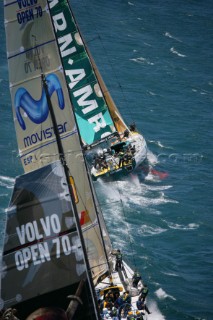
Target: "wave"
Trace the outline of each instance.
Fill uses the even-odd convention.
[[[158,183],[167,178],[169,174],[167,173],[169,172],[160,171],[153,169],[155,168],[150,167],[149,169],[149,173],[144,177],[144,180],[148,182],[149,181],[156,183]],[[174,202],[177,203],[179,202]],[[142,171],[141,173],[143,173]]]
[[[148,43],[144,42],[143,41],[144,45],[151,47],[152,47],[152,45]]]
[[[156,198],[151,198],[139,195],[138,196],[133,194],[131,194],[127,197],[123,201],[127,207],[131,207],[133,205],[137,207],[145,208],[149,208],[149,206],[157,206],[162,204],[171,203],[177,203],[176,201],[168,199],[166,199],[163,192],[161,192],[159,196]]]
[[[152,236],[154,235],[158,235],[167,231],[167,229],[163,229],[165,228],[150,226],[145,224],[143,225],[142,225],[138,228],[137,233],[138,234],[139,234],[144,237]]]
[[[198,88],[192,88],[192,92],[196,92],[197,94],[197,92],[201,95],[206,95],[211,94],[209,91],[197,89]]]
[[[160,191],[169,189],[173,187],[172,185],[167,185],[163,186],[148,186],[148,190],[155,191]]]
[[[148,149],[147,154],[147,156],[149,163],[153,165],[158,163],[158,159],[156,155]]]
[[[174,200],[167,197],[164,193],[165,190],[172,188],[172,185],[152,185],[144,183],[144,181],[151,181],[158,184],[161,180],[159,180],[159,175],[149,173],[141,183],[141,181],[139,173],[132,174],[126,178],[125,176],[125,180],[106,182],[104,180],[98,179],[95,184],[96,191],[101,205],[109,205],[121,203],[128,208],[134,207],[135,209],[140,208],[148,208],[151,206],[156,206],[167,203],[179,203]],[[160,214],[158,210],[157,215]],[[156,212],[153,213],[156,214]]]
[[[147,92],[152,96],[156,96],[157,94],[153,92],[148,90]]]
[[[179,42],[183,42],[181,40],[176,37],[172,35],[168,32],[165,32],[164,36],[165,34],[165,36],[175,40]]]
[[[156,296],[160,299],[163,300],[167,298],[169,298],[173,300],[175,300],[177,299],[172,296],[173,295],[168,295],[162,288],[159,288],[159,289],[155,291]]]
[[[163,221],[167,224],[170,229],[181,230],[194,230],[199,228],[199,224],[194,223],[190,223],[187,225],[182,225],[171,222],[166,221],[166,220]]]
[[[173,46],[171,49],[170,47],[170,52],[172,52],[174,54],[178,55],[180,57],[185,57],[187,56],[180,53],[176,50],[175,49]]]
[[[134,6],[134,3],[130,2],[128,2],[129,5]]]
[[[8,194],[6,193],[2,193],[1,192],[0,197],[8,197]],[[0,183],[0,185],[1,185],[1,184]]]
[[[131,207],[132,205],[142,207],[148,207],[151,205],[159,205],[163,203],[178,203],[173,200],[166,197],[163,191],[173,186],[151,186],[140,182],[139,178],[136,174],[131,180],[131,184],[129,180],[127,181],[118,182],[116,187],[119,192],[119,196],[122,197],[122,201],[127,207]],[[157,178],[159,183],[159,178],[151,175],[153,174],[148,174],[144,181],[149,180],[155,181],[153,180]],[[116,193],[116,189],[114,190],[110,189],[114,196]],[[149,194],[151,190],[152,194]]]
[[[154,63],[149,61],[148,59],[141,57],[137,58],[130,59],[130,61],[134,61],[134,62],[146,64],[150,65],[154,65]]]
[[[175,277],[179,277],[179,275],[175,273],[163,272],[162,273],[166,275]]]
[[[13,188],[15,181],[15,179],[7,176],[0,176],[0,186],[5,187],[9,189]]]
[[[148,305],[151,312],[147,318],[146,316],[146,319],[153,320],[164,320],[166,319],[162,313],[160,311],[157,305],[156,301],[153,300],[148,298]]]
[[[169,147],[162,144],[161,141],[157,140],[159,141],[152,140],[149,140],[148,142],[156,145],[162,148],[167,149],[174,149],[171,147]]]

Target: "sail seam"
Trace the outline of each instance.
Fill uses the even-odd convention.
[[[54,140],[45,144],[44,144],[41,146],[31,150],[32,151],[30,151],[26,153],[23,153],[25,154],[19,156],[20,158],[24,157],[29,154],[44,147],[46,147],[46,146],[56,142],[56,139],[54,139]],[[61,137],[61,140],[68,138],[68,137],[73,135],[77,133],[77,132],[75,129],[74,131],[67,135],[63,137]]]
[[[75,233],[77,230],[75,226],[74,228],[64,231],[55,236],[48,237],[40,239],[41,240],[37,240],[30,242],[26,243],[23,245],[15,247],[12,249],[5,251],[4,250],[4,255],[10,254],[26,247],[28,247],[35,244],[44,242],[45,241],[60,237],[64,235],[71,234],[71,233]]]
[[[55,39],[48,41],[42,44],[36,46],[32,48],[25,50],[22,51],[14,55],[6,57],[8,58],[8,60],[23,54],[30,51],[35,50],[33,49],[38,48],[53,42],[57,42],[56,41]]]

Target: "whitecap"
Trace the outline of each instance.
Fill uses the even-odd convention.
[[[180,57],[185,57],[187,56],[180,53],[176,50],[175,49],[173,46],[171,49],[170,47],[170,52],[172,52],[174,54],[178,55]]]
[[[147,154],[147,156],[149,163],[153,165],[158,163],[158,159],[156,155],[148,149]]]
[[[173,187],[172,185],[166,185],[162,186],[148,186],[148,190],[156,191],[160,191],[169,189]]]
[[[0,197],[8,197],[8,194],[4,193],[2,194],[0,194]],[[0,185],[1,185],[1,184],[0,183]]]
[[[141,57],[136,58],[130,59],[130,61],[134,61],[134,62],[146,64],[150,65],[154,65],[154,63],[149,61],[148,59]]]
[[[151,91],[147,91],[150,95],[154,96],[158,95],[156,94],[155,93]]]
[[[145,318],[147,319],[152,320],[166,320],[166,319],[159,309],[157,305],[156,301],[153,300],[148,298],[148,306],[151,312],[151,314],[147,315],[149,316]]]
[[[143,178],[143,183],[141,183],[140,178],[140,173],[130,175],[124,180],[119,181],[105,182],[104,180],[98,179],[95,184],[98,197],[100,194],[100,199],[104,199],[101,205],[107,205],[113,206],[113,204],[118,205],[122,203],[127,208],[132,208],[133,205],[136,211],[138,207],[142,208],[146,208],[152,206],[156,206],[167,203],[179,203],[174,200],[167,197],[164,193],[165,190],[172,188],[172,185],[155,185],[145,184],[144,181],[151,181],[155,183],[159,184],[161,180],[160,177],[161,172],[157,175],[149,172],[147,176]],[[150,196],[150,192],[155,194],[154,196]],[[162,213],[159,212],[153,212],[158,215]]]
[[[9,189],[13,188],[15,180],[16,179],[6,176],[0,176],[0,186],[1,186],[5,187]]]
[[[174,148],[170,147],[163,145],[161,141],[157,140],[159,141],[152,140],[149,140],[149,143],[152,143],[162,148],[167,149],[172,149]]]
[[[169,222],[165,220],[163,221],[167,224],[170,229],[181,230],[194,230],[199,228],[199,224],[194,223],[190,223],[187,225],[183,225],[171,222]]]
[[[132,205],[146,208],[152,205],[156,206],[165,203],[177,203],[177,202],[173,200],[166,197],[163,191],[164,189],[165,191],[167,187],[163,187],[156,190],[150,186],[143,183],[141,184],[138,179],[139,178],[135,179],[134,183],[129,184],[129,182],[126,182],[126,185],[119,185],[119,192],[120,198],[124,204],[125,206],[130,208]],[[147,180],[151,180],[155,182],[160,182],[159,177],[153,176],[151,174],[147,174],[149,175],[144,179]],[[149,193],[150,191],[155,192],[155,197],[150,197]],[[115,192],[111,190],[111,192],[113,192],[114,193]],[[148,178],[151,177],[153,178]],[[148,192],[148,197],[147,195]]]
[[[144,237],[156,235],[163,233],[167,231],[167,229],[163,229],[165,228],[150,226],[145,224],[143,225],[142,225],[138,228],[137,233]]]
[[[165,36],[175,40],[179,42],[183,42],[181,40],[176,37],[172,35],[168,32],[165,32],[164,36],[165,34]]]
[[[152,45],[148,43],[144,42],[144,45],[151,47],[152,47]]]
[[[129,5],[134,6],[134,3],[128,2]]]
[[[179,275],[175,273],[166,272],[162,272],[163,274],[174,277],[178,277]]]
[[[158,216],[162,214],[162,212],[153,208],[149,208],[148,212],[150,215],[154,215]],[[141,214],[141,211],[139,211],[139,214]]]
[[[162,288],[159,288],[159,289],[155,291],[156,296],[160,299],[163,300],[167,298],[169,298],[173,300],[175,300],[177,299],[172,296],[173,295],[168,295]]]

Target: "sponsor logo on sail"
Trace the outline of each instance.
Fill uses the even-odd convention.
[[[41,124],[47,119],[49,112],[49,108],[46,97],[44,89],[42,91],[42,95],[39,101],[34,100],[27,90],[24,88],[19,88],[15,95],[15,109],[17,118],[20,125],[23,130],[26,130],[26,126],[21,113],[21,108],[27,114],[31,121],[37,124]],[[57,94],[60,109],[63,110],[65,105],[64,100],[63,92],[58,78],[55,74],[51,74],[46,77],[46,79],[48,86],[48,90],[50,98],[55,91]]]
[[[62,229],[61,223],[59,219],[58,214],[51,214],[53,215],[42,218],[38,220],[30,221],[20,226],[16,227],[16,230],[18,237],[20,245],[20,249],[15,252],[15,262],[17,270],[20,271],[27,269],[33,264],[34,266],[42,264],[51,261],[52,257],[59,259],[63,256],[74,254],[78,257],[80,248],[79,245],[79,238],[75,236],[71,237],[70,235],[61,233]],[[56,255],[50,255],[54,251]]]
[[[17,11],[17,20],[19,24],[24,24],[35,19],[35,18],[39,18],[42,17],[43,13],[42,11],[42,7],[37,5],[38,1],[39,0],[17,0],[19,11]]]
[[[85,124],[89,131],[92,128],[93,135],[100,133],[105,136],[111,133],[111,129],[109,125],[110,121],[110,116],[105,107],[105,103],[102,97],[102,94],[96,80],[89,60],[85,51],[81,37],[77,30],[74,22],[67,6],[60,6],[59,0],[48,0],[53,20],[55,32],[60,50],[69,90],[72,101],[80,129],[84,132],[83,140],[88,141],[89,133],[85,128]],[[80,59],[82,63],[78,63]]]
[[[22,130],[26,130],[26,125],[22,115],[21,110],[25,112],[25,113],[32,122],[36,124],[40,124],[44,122],[47,118],[49,114],[49,108],[46,97],[44,89],[42,90],[42,94],[40,100],[35,100],[29,93],[25,88],[19,88],[16,92],[14,102],[17,119]],[[64,97],[60,82],[58,78],[55,74],[49,74],[46,78],[46,83],[47,81],[49,96],[51,97],[55,92],[57,95],[59,108],[62,110],[64,109],[65,105]],[[38,143],[50,138],[54,135],[54,131],[53,127],[49,127],[41,130],[25,137],[24,138],[24,146],[27,147]],[[66,126],[67,122],[62,123],[58,125],[59,135],[67,131]]]

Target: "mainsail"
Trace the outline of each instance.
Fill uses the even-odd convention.
[[[71,179],[75,188],[76,204],[87,250],[94,283],[108,273],[109,266],[107,254],[111,249],[109,246],[106,250],[103,246],[103,239],[98,217],[82,149],[82,144],[80,140],[70,99],[69,87],[74,86],[80,90],[79,85],[71,76],[74,71],[70,69],[74,60],[73,53],[77,44],[74,40],[76,32],[75,25],[70,21],[71,14],[67,1],[62,0],[58,1],[36,0],[26,2],[6,0],[4,4],[5,12],[5,25],[7,40],[7,52],[9,71],[10,86],[16,132],[20,156],[25,172],[30,172],[51,163],[59,158],[59,154],[51,118],[41,78],[41,70],[45,75],[49,93],[54,111],[67,165],[69,169]],[[87,101],[85,95],[80,95],[76,101],[80,101],[89,108],[93,99]],[[73,79],[74,82],[66,83],[67,78]],[[98,122],[94,122],[93,127],[97,125]]]

